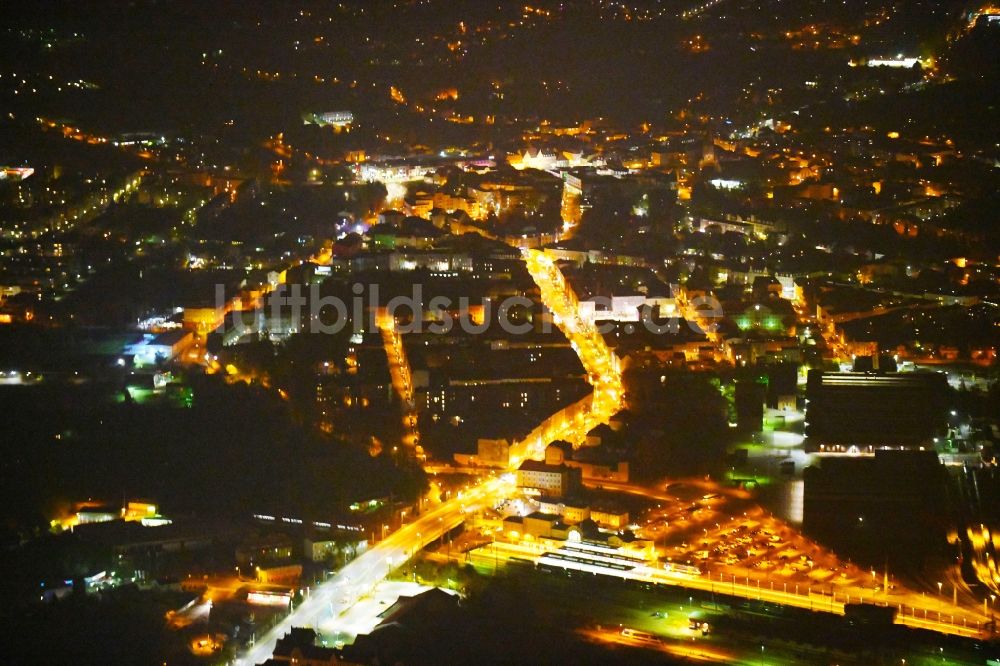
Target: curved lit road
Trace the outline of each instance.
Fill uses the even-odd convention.
[[[467,513],[494,504],[514,492],[514,479],[509,475],[485,478],[478,485],[431,510],[372,547],[314,590],[309,597],[236,661],[240,665],[264,663],[272,654],[277,640],[295,626],[315,627],[344,613],[395,569],[429,543],[463,522]],[[618,360],[593,325],[579,318],[576,298],[553,260],[540,251],[525,250],[524,257],[527,268],[540,290],[542,300],[580,358],[594,390],[589,409],[545,432],[545,436],[522,440],[511,447],[511,466],[515,467],[524,459],[541,457],[548,442],[558,438],[580,443],[588,431],[600,423],[604,423],[619,410],[624,392]],[[622,577],[632,577],[652,583],[675,585],[711,592],[724,592],[751,599],[760,599],[803,608],[826,606],[826,610],[843,614],[843,601],[810,594],[800,595],[753,585],[747,579],[742,585],[737,577],[714,580],[709,576],[690,576],[664,572],[656,568],[641,567]],[[905,610],[897,617],[897,623],[965,636],[981,635],[981,620],[974,616],[963,621],[963,627],[948,621],[940,622],[924,609],[923,618],[911,606],[909,615]],[[653,490],[636,485],[604,482],[605,488],[655,497]]]
[[[467,513],[497,503],[515,490],[513,475],[485,478],[478,485],[429,511],[372,547],[340,570],[334,577],[315,588],[310,596],[235,662],[242,665],[259,664],[271,657],[277,640],[295,626],[317,627],[323,622],[340,616],[398,567],[426,545],[463,522]],[[592,324],[581,319],[576,298],[553,260],[541,251],[525,250],[523,254],[527,268],[539,288],[542,300],[580,358],[594,389],[589,408],[539,436],[516,443],[511,449],[511,468],[527,458],[537,458],[544,454],[544,446],[556,438],[579,443],[590,429],[607,421],[620,410],[624,393],[619,361]],[[816,604],[828,604],[829,611],[843,613],[843,601],[799,595],[750,585],[749,579],[742,586],[737,578],[715,581],[710,577],[681,576],[642,566],[629,576],[653,583],[677,585],[713,592],[728,592],[737,596],[762,599],[793,606],[814,608]],[[911,609],[911,615],[902,612],[896,622],[959,635],[978,635],[981,629],[980,622],[959,627],[949,622],[936,622],[932,614],[920,617]],[[650,496],[650,489],[622,483],[616,490]],[[618,484],[604,483],[609,489]]]
[[[278,639],[295,626],[317,627],[324,620],[341,615],[391,572],[425,546],[464,521],[466,513],[497,502],[514,491],[514,480],[511,475],[483,480],[480,484],[431,510],[372,547],[344,567],[332,578],[316,587],[302,603],[235,661],[239,665],[259,664],[271,657]],[[582,440],[582,436],[596,425],[604,423],[619,410],[624,393],[618,360],[595,329],[579,318],[576,298],[555,263],[541,251],[529,250],[523,254],[529,272],[539,287],[542,301],[553,313],[554,319],[579,356],[594,388],[590,409],[564,426],[549,433],[549,440],[560,439]],[[513,467],[523,459],[543,455],[545,442],[525,441],[514,444],[511,457]]]

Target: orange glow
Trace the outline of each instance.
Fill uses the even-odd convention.
[[[448,88],[440,91],[436,94],[434,99],[437,101],[456,100],[459,98],[459,91],[455,88]]]

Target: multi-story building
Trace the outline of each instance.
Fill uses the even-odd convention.
[[[517,486],[531,491],[537,491],[540,495],[550,497],[565,497],[571,494],[581,486],[581,473],[579,469],[571,468],[565,465],[551,465],[541,461],[527,460],[521,464],[517,471]]]

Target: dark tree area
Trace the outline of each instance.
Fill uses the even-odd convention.
[[[725,448],[729,441],[729,432],[727,424],[727,403],[719,389],[718,379],[709,374],[683,372],[653,368],[634,368],[626,371],[624,377],[628,407],[636,415],[638,430],[643,433],[635,442],[634,469],[637,475],[648,480],[666,476],[678,476],[707,473],[716,469],[724,458]]]
[[[102,596],[74,596],[49,604],[0,611],[0,618],[6,627],[4,638],[0,638],[0,654],[4,655],[4,662],[12,664],[136,664],[167,663],[181,665],[203,663],[187,650],[185,634],[164,631],[164,614],[182,602],[182,595],[175,593],[149,593],[126,587]]]
[[[618,192],[610,192],[600,199],[588,210],[583,215],[579,226],[578,235],[582,238],[599,247],[610,246],[628,233],[631,221],[630,204],[626,197]]]
[[[64,387],[34,387],[5,392],[8,415],[0,424],[2,517],[7,539],[44,528],[49,520],[74,501],[91,498],[117,503],[124,497],[154,497],[166,512],[238,517],[264,507],[310,516],[330,515],[357,498],[393,494],[401,498],[414,498],[427,484],[420,469],[386,455],[372,458],[366,450],[292,424],[287,404],[270,391],[240,383],[228,385],[215,377],[204,377],[194,382],[191,408],[131,404],[91,405],[66,393]]]

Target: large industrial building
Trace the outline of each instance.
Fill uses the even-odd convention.
[[[814,370],[809,373],[807,386],[806,425],[811,448],[823,451],[869,450],[929,444],[946,425],[946,409],[947,385],[946,376],[939,373],[830,373]]]

